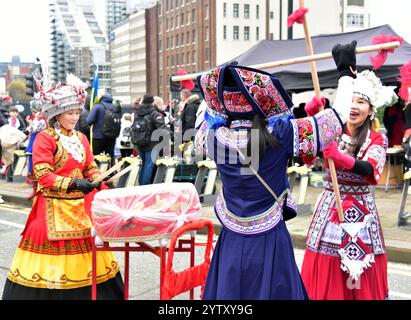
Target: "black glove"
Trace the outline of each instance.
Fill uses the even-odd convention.
[[[357,41],[354,40],[349,44],[344,45],[338,44],[333,47],[332,52],[333,57],[339,73],[339,79],[343,76],[349,76],[355,78],[357,75],[353,74],[349,67],[351,67],[355,72],[356,68],[356,55],[355,50],[356,52]]]
[[[75,191],[80,191],[85,194],[87,194],[91,192],[95,187],[89,179],[74,179],[68,189],[68,192]]]

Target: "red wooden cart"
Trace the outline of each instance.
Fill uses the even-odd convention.
[[[182,226],[173,232],[170,242],[168,246],[153,246],[143,242],[138,242],[132,243],[128,242],[124,242],[122,246],[110,246],[109,242],[104,242],[103,246],[97,246],[93,240],[92,249],[92,300],[97,300],[96,262],[97,251],[107,251],[124,252],[124,299],[128,301],[129,295],[129,256],[130,252],[151,252],[160,258],[160,299],[168,300],[184,292],[190,291],[190,300],[194,300],[194,288],[201,286],[203,290],[209,266],[214,233],[213,225],[210,220],[202,219],[186,223]],[[196,231],[206,228],[208,229],[208,234],[204,257],[204,262],[199,265],[195,265],[195,250],[196,244],[195,237]],[[175,252],[188,252],[190,255],[190,266],[188,269],[178,272],[173,271],[173,258]],[[179,239],[183,234],[190,231],[190,239]]]

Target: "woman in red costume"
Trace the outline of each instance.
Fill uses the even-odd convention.
[[[340,222],[336,208],[336,200],[328,168],[327,173],[328,184],[317,200],[307,237],[305,254],[301,274],[310,299],[319,300],[380,300],[388,298],[387,259],[383,236],[374,197],[370,187],[377,184],[383,171],[388,140],[385,136],[372,130],[372,122],[376,114],[376,106],[382,87],[381,82],[372,71],[356,72],[355,41],[349,45],[334,47],[333,54],[339,73],[339,83],[345,82],[344,92],[337,92],[336,100],[345,101],[346,106],[351,106],[350,115],[346,125],[345,134],[336,142],[326,147],[323,152],[325,158],[334,160],[341,197],[343,201],[344,221]]]
[[[92,191],[101,188],[90,181],[101,175],[94,161],[87,138],[81,133],[74,130],[85,100],[84,83],[70,74],[65,85],[60,85],[47,92],[40,92],[36,98],[43,101],[43,115],[49,120],[49,128],[38,134],[35,141],[33,151],[33,171],[38,183],[37,193],[20,242],[10,268],[3,293],[3,299],[8,300],[28,299],[32,300],[73,299],[91,299],[91,230],[92,224],[88,201],[91,201]],[[112,252],[97,252],[98,299],[123,299],[123,283],[116,259]]]

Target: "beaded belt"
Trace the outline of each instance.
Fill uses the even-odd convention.
[[[237,233],[249,235],[254,234],[259,234],[274,228],[283,218],[282,214],[284,198],[287,193],[286,189],[279,198],[280,199],[280,203],[275,202],[275,204],[264,212],[254,216],[242,218],[237,216],[228,209],[222,191],[218,196],[215,205],[217,216],[222,224],[228,229]]]

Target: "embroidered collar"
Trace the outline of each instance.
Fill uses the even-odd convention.
[[[59,137],[59,139],[62,145],[64,150],[65,150],[72,155],[72,156],[77,162],[82,163],[84,158],[85,150],[83,145],[78,135],[73,131],[68,132],[67,130],[61,129],[55,129],[55,131]],[[66,135],[68,134],[72,134],[70,136]]]

